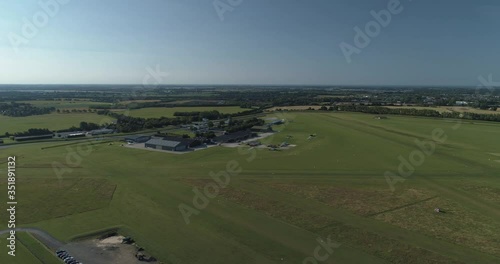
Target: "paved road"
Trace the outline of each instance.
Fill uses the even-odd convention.
[[[47,247],[53,250],[55,250],[63,246],[65,244],[55,238],[48,233],[40,229],[36,228],[15,228],[16,232],[27,232],[31,234],[39,240]],[[6,234],[10,232],[10,229],[6,230],[2,230],[0,231],[0,235]]]

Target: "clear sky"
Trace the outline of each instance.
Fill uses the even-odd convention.
[[[0,84],[140,84],[148,73],[147,67],[156,68],[158,64],[162,72],[169,72],[161,83],[168,84],[306,84],[347,85],[478,85],[478,75],[493,74],[495,80],[500,80],[500,2],[496,0],[401,0],[402,12],[393,15],[390,23],[371,39],[370,44],[351,56],[352,61],[348,64],[339,45],[343,42],[354,45],[355,27],[365,28],[366,24],[374,19],[370,12],[386,9],[390,0],[244,0],[223,14],[224,20],[220,19],[212,0],[73,0],[59,6],[45,22],[40,12],[48,14],[38,3],[57,0],[1,0],[0,8]],[[37,13],[39,21],[36,34],[22,29]],[[223,3],[237,3],[237,0],[219,0]]]

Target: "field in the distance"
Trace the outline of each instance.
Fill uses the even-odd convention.
[[[28,103],[38,107],[53,107],[57,109],[63,110],[80,109],[87,109],[91,107],[108,107],[113,105],[111,103],[97,102],[81,100],[76,101],[70,100],[33,100],[31,101],[17,101],[20,103]]]
[[[453,120],[390,116],[387,120],[375,120],[372,115],[346,113],[293,112],[276,117],[287,119],[287,124],[276,127],[280,132],[266,139],[265,143],[279,143],[286,141],[297,146],[288,150],[274,152],[263,149],[238,149],[218,147],[183,155],[146,151],[105,144],[93,145],[91,154],[83,156],[78,167],[62,175],[62,184],[84,183],[76,189],[88,190],[95,181],[117,186],[109,204],[62,216],[59,209],[40,205],[41,194],[24,195],[22,211],[39,210],[42,221],[20,218],[24,225],[42,228],[62,240],[69,240],[79,235],[118,226],[123,234],[132,236],[137,243],[165,263],[302,263],[305,258],[313,255],[318,243],[316,239],[329,237],[341,245],[333,251],[327,263],[500,263],[500,222],[500,181],[497,176],[500,166],[500,144],[496,139],[500,131],[500,124],[484,122],[464,122],[459,128]],[[2,156],[18,155],[20,188],[35,190],[43,181],[43,201],[61,200],[59,181],[50,165],[53,161],[64,163],[70,151],[64,147],[42,150],[41,147],[55,144],[45,143],[12,147],[2,151]],[[178,208],[183,203],[192,206],[194,186],[202,189],[211,182],[210,173],[224,171],[228,162],[238,162],[241,172],[231,177],[229,185],[210,201],[208,206],[190,218],[190,224],[186,224]],[[429,140],[436,127],[442,129],[448,139],[443,143],[436,144],[435,152],[424,160],[406,180],[395,185],[395,192],[391,191],[384,175],[387,170],[396,173],[400,164],[399,156],[407,158],[418,149],[414,140]],[[65,203],[93,204],[101,191],[87,197],[67,195]],[[439,214],[433,211],[437,206],[446,212]],[[1,182],[0,189],[5,189],[5,182]]]
[[[431,106],[427,107],[423,106],[382,106],[384,107],[394,109],[406,109],[429,110],[433,110],[441,113],[450,112],[466,112],[480,114],[500,114],[499,110],[495,111],[478,109],[470,107],[462,106]],[[315,105],[308,105],[304,106],[283,106],[270,108],[265,111],[272,112],[278,110],[291,110],[289,111],[298,110],[308,110],[310,109],[319,110],[321,106]]]
[[[170,117],[174,117],[174,112],[195,112],[212,111],[216,110],[222,113],[227,114],[231,114],[245,111],[251,109],[247,109],[236,106],[215,106],[211,107],[171,107],[173,108],[164,107],[146,108],[130,110],[131,111],[125,110],[115,110],[116,112],[121,113],[126,113],[131,116],[136,117],[149,118]]]
[[[396,109],[411,109],[411,108],[419,110],[433,110],[437,111],[441,113],[448,112],[466,112],[480,114],[500,114],[500,111],[485,110],[473,108],[472,107],[460,106],[442,106],[432,107],[412,106],[387,106],[385,107]]]
[[[45,128],[52,130],[66,129],[72,126],[78,127],[81,121],[90,122],[100,124],[109,123],[113,120],[111,117],[99,115],[94,113],[71,113],[63,114],[53,113],[51,114],[23,117],[11,117],[0,115],[0,135],[2,135],[6,132],[13,133],[26,131],[31,128]]]
[[[108,116],[99,115],[95,113],[52,113],[53,114],[23,117],[10,117],[0,115],[0,135],[2,135],[6,132],[12,133],[25,131],[31,128],[46,128],[50,130],[56,130],[69,128],[73,126],[79,127],[80,122],[90,122],[99,124],[110,123],[114,119]],[[179,107],[165,108],[145,108],[133,110],[123,110],[125,109],[113,110],[119,113],[124,113],[136,117],[150,118],[169,117],[173,117],[175,112],[195,112],[216,110],[222,113],[229,114],[242,112],[250,109],[241,108],[236,106],[215,106],[213,107]],[[51,101],[42,101],[45,102],[53,102]]]

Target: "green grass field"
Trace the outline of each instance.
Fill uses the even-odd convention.
[[[92,113],[77,113],[62,114],[52,113],[53,114],[23,117],[11,117],[0,115],[0,133],[2,136],[6,132],[12,133],[26,131],[31,128],[46,128],[52,130],[56,130],[69,128],[74,125],[78,127],[81,121],[96,123],[108,123],[112,121],[112,118]]]
[[[78,126],[83,121],[101,124],[106,123],[110,123],[113,119],[109,117],[95,114],[96,113],[72,113],[64,114],[52,113],[53,114],[23,117],[10,117],[0,115],[0,135],[2,135],[6,132],[12,133],[25,131],[31,128],[46,128],[52,130],[66,129],[72,126]],[[127,113],[132,116],[137,117],[152,118],[165,116],[166,117],[173,117],[175,112],[204,111],[218,110],[222,113],[236,113],[248,110],[240,107],[177,107],[173,108],[146,108],[128,111],[124,110],[114,110],[121,113]]]
[[[43,263],[50,264],[59,264],[63,263],[56,255],[47,248],[39,241],[29,233],[19,232],[21,233],[16,234],[18,242],[28,249],[35,257]]]
[[[324,263],[500,263],[500,180],[498,176],[500,161],[499,124],[483,122],[465,122],[459,126],[453,120],[391,116],[385,120],[375,120],[372,115],[349,113],[292,112],[284,115],[277,113],[269,115],[287,119],[287,124],[276,127],[279,132],[263,141],[267,143],[289,142],[298,146],[286,150],[273,152],[265,149],[243,149],[216,147],[183,155],[177,155],[122,147],[118,144],[93,145],[90,154],[75,158],[76,147],[40,149],[50,143],[22,145],[1,151],[1,160],[10,155],[18,155],[18,199],[22,204],[25,217],[19,216],[22,225],[42,228],[62,240],[68,241],[82,234],[119,226],[122,234],[132,236],[137,243],[165,263],[302,263],[305,258],[313,255],[318,243],[316,239],[329,237],[340,244]],[[194,187],[202,189],[213,181],[209,174],[226,170],[228,162],[238,162],[242,172],[230,177],[230,183],[186,224],[179,210],[180,203],[192,206]],[[418,148],[415,139],[429,143],[436,128],[441,128],[447,140],[441,143],[434,140],[435,152],[424,156],[424,160],[405,181],[395,184],[392,192],[384,176],[386,170],[397,174],[400,156],[408,159]],[[58,175],[51,165],[54,161],[67,165],[66,172]],[[0,219],[6,219],[6,212],[0,211]],[[445,213],[434,213],[436,207],[441,208]],[[5,182],[0,182],[0,189],[6,189]],[[116,186],[111,197],[110,186]],[[76,210],[86,206],[87,210]]]
[[[27,103],[40,107],[53,107],[57,109],[65,110],[69,109],[87,109],[91,107],[92,106],[112,106],[112,104],[110,103],[99,102],[85,101],[77,101],[65,100],[61,101],[55,100],[35,100],[33,101],[19,101],[19,103]]]
[[[15,256],[11,256],[7,254],[7,250],[6,246],[4,252],[0,252],[0,263],[25,264],[62,264],[63,262],[59,259],[42,244],[35,238],[30,234],[22,232],[18,232],[16,235],[16,251]],[[6,241],[6,235],[0,237],[2,241]]]
[[[146,108],[131,110],[130,111],[124,110],[115,110],[118,112],[125,112],[129,115],[135,117],[150,118],[169,117],[173,117],[175,112],[194,112],[211,111],[216,110],[222,113],[229,114],[241,112],[245,111],[250,109],[246,109],[235,106],[216,106],[212,107],[177,107],[167,108],[163,107],[151,108]]]
[[[0,262],[2,263],[23,264],[44,264],[40,260],[21,243],[17,242],[16,245],[16,251],[15,256],[8,255],[8,250],[6,246],[4,241],[6,241],[7,235],[2,235],[4,236],[0,236],[2,243],[1,243],[3,251],[1,252],[0,253]]]

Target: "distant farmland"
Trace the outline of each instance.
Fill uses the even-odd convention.
[[[6,132],[12,133],[25,131],[31,128],[45,128],[52,130],[66,129],[72,126],[79,126],[80,122],[104,123],[108,123],[113,120],[111,117],[99,115],[95,113],[68,113],[64,114],[52,113],[53,114],[23,117],[11,117],[0,115],[0,133],[2,136]]]
[[[95,113],[51,113],[53,114],[24,117],[10,117],[0,115],[0,134],[20,132],[28,130],[30,128],[46,128],[52,130],[66,129],[72,126],[77,126],[81,123],[79,122],[108,123],[114,119],[108,116],[98,115]],[[165,116],[166,117],[173,117],[175,112],[186,112],[209,111],[216,110],[222,113],[226,113],[228,114],[242,112],[250,109],[241,108],[236,106],[216,106],[212,107],[185,107],[163,108],[145,108],[134,110],[114,110],[115,112],[129,114],[135,117],[152,118]],[[45,106],[54,106],[49,104],[48,104]],[[65,105],[65,107],[69,107],[71,105]],[[50,101],[42,101],[46,103]]]
[[[114,105],[110,103],[99,102],[87,101],[83,100],[79,101],[63,100],[34,100],[32,101],[17,101],[20,103],[27,103],[40,107],[53,107],[57,109],[63,110],[80,109],[87,109],[91,107],[108,107]]]
[[[499,114],[500,112],[500,111],[495,111],[478,109],[470,107],[454,106],[443,106],[435,107],[403,106],[387,106],[385,107],[396,109],[407,109],[428,110],[433,110],[437,111],[441,113],[446,112],[466,112],[480,114]]]
[[[169,117],[173,117],[175,112],[194,112],[211,111],[216,110],[222,113],[229,114],[241,112],[245,111],[250,109],[241,108],[237,106],[215,106],[211,107],[176,107],[170,108],[164,107],[146,108],[130,110],[129,115],[135,117],[150,118]],[[121,112],[125,112],[125,110],[114,110],[119,113]]]

